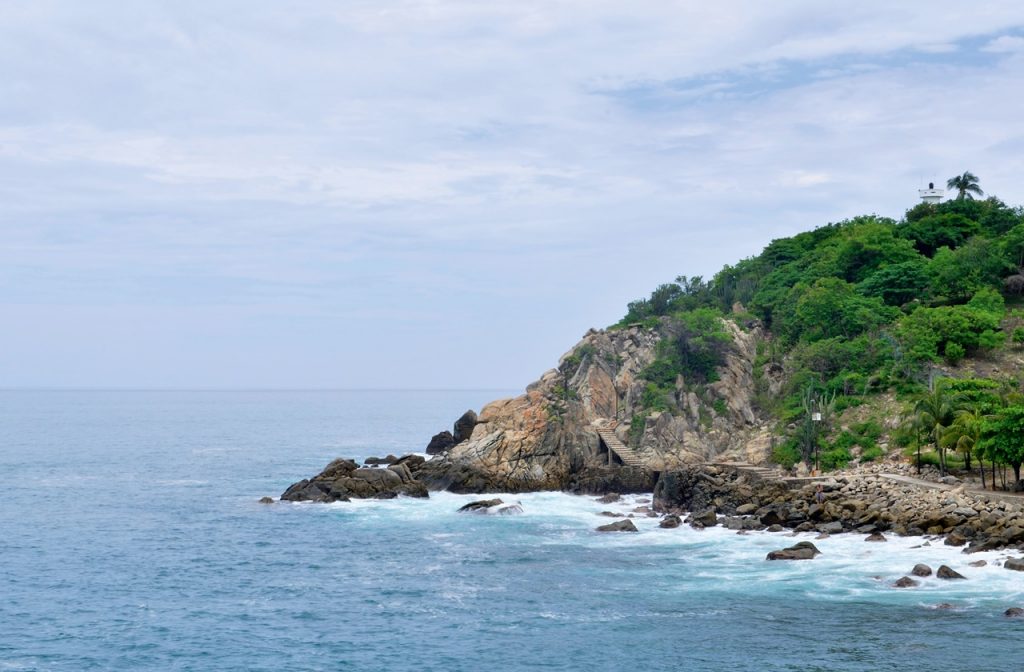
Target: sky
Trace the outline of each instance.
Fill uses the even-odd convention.
[[[824,3],[814,0],[692,2],[573,0],[410,1],[98,0],[0,1],[0,388],[521,388],[552,366],[589,330],[617,322],[628,303],[681,274],[710,276],[725,264],[756,254],[772,239],[864,213],[898,218],[917,201],[917,189],[970,169],[985,191],[1013,205],[1024,204],[1024,5],[1018,1]]]

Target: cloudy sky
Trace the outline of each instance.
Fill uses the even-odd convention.
[[[252,0],[152,1],[6,0],[0,11],[0,387],[518,388],[551,366],[587,329],[616,322],[627,303],[680,274],[705,274],[759,251],[770,239],[866,212],[898,217],[915,202],[918,187],[969,169],[980,176],[983,189],[1014,205],[1024,203],[1024,11],[1019,0],[983,2],[677,2],[390,0],[262,2]]]

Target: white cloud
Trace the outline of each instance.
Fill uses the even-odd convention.
[[[1024,37],[1007,35],[1002,35],[990,41],[983,47],[983,51],[994,53],[1014,53],[1024,51]]]
[[[451,364],[411,352],[396,354],[409,369],[409,384],[481,385],[525,382],[566,349],[565,337],[616,319],[626,301],[681,273],[707,275],[783,234],[871,210],[895,216],[912,203],[920,183],[972,169],[986,189],[1013,203],[1022,202],[1016,112],[1024,102],[1024,73],[1009,60],[974,68],[956,49],[962,41],[1000,33],[985,49],[1007,51],[1023,40],[1004,34],[1024,23],[1019,2],[988,2],[984,12],[952,2],[932,2],[931,11],[876,1],[836,9],[811,1],[705,3],[667,2],[391,2],[207,3],[81,3],[40,0],[4,14],[0,29],[0,264],[14,303],[264,305],[269,326],[286,296],[308,315],[343,314],[381,331],[413,329],[393,316],[459,316],[473,359],[505,352],[498,369],[446,379]],[[322,355],[339,357],[356,377],[374,375],[352,337],[341,332]],[[521,337],[492,325],[519,318],[544,361],[516,359]],[[14,358],[26,374],[47,360],[28,340]]]

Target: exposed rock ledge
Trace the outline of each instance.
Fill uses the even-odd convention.
[[[659,341],[676,336],[672,322],[665,320],[656,328],[633,327],[619,330],[591,331],[561,359],[559,365],[528,386],[524,395],[487,404],[477,416],[459,418],[454,433],[443,431],[432,439],[430,452],[443,452],[444,460],[427,463],[428,482],[466,492],[560,490],[590,492],[607,491],[601,469],[620,456],[610,456],[597,431],[609,428],[638,458],[641,475],[614,476],[628,481],[618,491],[633,492],[652,488],[653,474],[716,458],[728,450],[760,463],[770,445],[770,429],[754,409],[753,365],[762,329],[755,323],[743,329],[729,319],[722,323],[733,339],[723,366],[718,369],[718,380],[702,388],[699,395],[680,375],[670,401],[675,412],[644,413],[642,400],[647,383],[639,378],[642,371],[656,359]]]

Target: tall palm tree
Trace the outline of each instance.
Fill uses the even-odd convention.
[[[962,175],[954,176],[947,181],[947,189],[958,191],[958,201],[965,198],[973,200],[975,193],[978,197],[985,195],[979,185],[979,178],[966,170]]]

